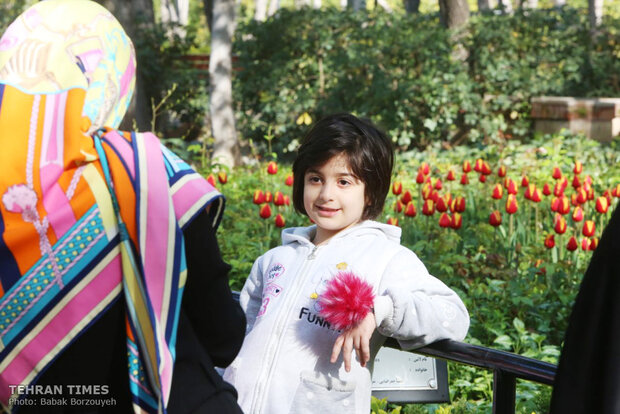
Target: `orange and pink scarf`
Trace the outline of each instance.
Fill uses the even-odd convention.
[[[127,317],[128,383],[132,392],[135,412],[164,412],[170,391],[178,317],[186,274],[182,228],[209,205],[214,227],[218,225],[224,203],[222,196],[201,176],[148,133],[124,133],[116,130],[129,104],[135,82],[135,56],[132,44],[115,18],[98,4],[85,0],[50,0],[35,4],[12,23],[0,40],[0,253],[0,403],[11,411],[11,385],[32,385],[51,362],[120,296],[125,300]]]

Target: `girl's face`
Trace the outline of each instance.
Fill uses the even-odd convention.
[[[322,166],[308,169],[304,177],[304,207],[309,217],[317,226],[317,230],[314,243],[318,245],[326,241],[339,232],[360,222],[366,205],[365,192],[365,185],[352,173],[346,154],[340,154],[331,158]]]

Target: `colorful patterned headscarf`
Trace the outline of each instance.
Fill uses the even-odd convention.
[[[31,385],[46,368],[90,323],[97,319],[120,294],[124,297],[127,312],[128,378],[136,412],[164,412],[170,390],[179,309],[186,272],[182,229],[209,204],[214,227],[218,225],[223,207],[223,198],[207,181],[166,148],[151,134],[123,133],[115,130],[126,112],[134,88],[136,62],[132,44],[116,19],[105,9],[89,0],[48,0],[33,5],[10,26],[0,40],[0,308],[0,400],[6,409],[18,395],[10,395],[10,385]]]

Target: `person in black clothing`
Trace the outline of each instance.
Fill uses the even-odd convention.
[[[228,281],[229,266],[221,258],[214,229],[210,224],[212,220],[207,211],[203,211],[184,231],[188,277],[182,303],[177,341],[177,350],[168,413],[225,414],[241,414],[241,410],[237,404],[237,393],[233,386],[224,381],[214,367],[226,367],[234,360],[242,344],[245,332],[245,316],[237,301],[233,300]],[[133,412],[127,374],[127,357],[125,323],[125,315],[122,298],[119,298],[99,319],[67,348],[36,382],[37,385],[49,386],[62,385],[65,390],[67,385],[106,385],[110,388],[105,396],[90,394],[80,397],[99,398],[115,398],[116,404],[108,407],[89,407],[65,405],[57,406],[43,406],[39,397],[32,406],[22,406],[17,413],[90,413],[101,412],[128,413]],[[65,394],[53,398],[72,398]]]
[[[570,317],[554,385],[551,404],[551,414],[587,414],[594,413],[615,414],[620,413],[620,229],[620,208],[616,208],[604,231],[585,274]]]

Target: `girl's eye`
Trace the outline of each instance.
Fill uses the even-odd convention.
[[[339,179],[339,184],[343,186],[346,186],[350,184],[350,182],[346,180],[342,179],[340,181]]]
[[[320,177],[316,176],[310,176],[308,179],[309,182],[313,183],[317,183],[321,181]]]

